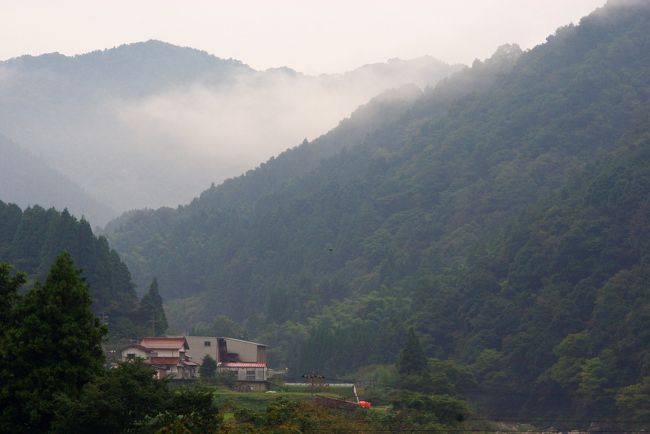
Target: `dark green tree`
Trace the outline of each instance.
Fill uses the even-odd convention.
[[[400,353],[397,363],[398,372],[402,375],[422,375],[428,373],[428,361],[423,351],[418,338],[413,328],[409,328],[407,336],[407,339],[404,347]]]
[[[107,370],[93,382],[86,385],[78,399],[60,399],[60,408],[52,428],[52,432],[73,434],[92,433],[163,433],[167,432],[212,433],[219,428],[220,420],[211,391],[193,387],[179,390],[171,390],[167,381],[153,378],[154,370],[140,359],[121,363],[115,369]]]
[[[234,321],[229,317],[225,315],[217,315],[214,320],[212,324],[212,332],[218,336],[226,336],[241,339],[247,338],[245,329],[238,323]]]
[[[163,410],[169,397],[168,383],[154,378],[154,370],[140,359],[125,363],[120,363],[116,369],[107,370],[93,382],[86,385],[78,399],[71,399],[67,397],[59,398],[60,409],[53,426],[55,432],[78,433],[114,433],[129,432],[141,424],[146,417],[152,417]]]
[[[201,378],[214,378],[216,373],[217,364],[215,360],[209,355],[205,355],[203,359],[202,358],[202,363],[199,369],[199,371]]]
[[[154,277],[148,291],[141,300],[140,305],[140,311],[141,319],[150,325],[146,328],[146,333],[150,333],[153,335],[161,335],[167,330],[168,326],[163,306],[162,296],[160,296],[157,279]]]
[[[0,419],[0,432],[47,432],[57,409],[57,397],[77,398],[84,386],[102,372],[104,360],[101,343],[106,330],[92,313],[89,289],[80,276],[80,271],[76,269],[69,254],[63,252],[56,259],[44,284],[38,283],[15,303],[15,322],[9,326],[3,336],[3,347],[10,349],[11,355],[2,353],[2,390],[2,415]]]
[[[9,341],[9,337],[16,326],[16,322],[18,318],[16,312],[16,304],[19,298],[18,290],[25,281],[25,276],[21,273],[12,276],[10,267],[6,264],[0,264],[0,431],[5,432],[10,425],[7,423],[12,419],[11,415],[14,413],[11,409],[11,391],[9,387],[12,376],[13,359],[11,346]]]
[[[10,266],[6,264],[0,263],[0,333],[3,333],[9,326],[12,320],[13,312],[18,295],[18,289],[26,282],[26,277],[23,273],[19,273],[12,275]],[[5,347],[0,345],[0,352]]]
[[[400,379],[400,388],[420,392],[434,392],[434,382],[432,380],[428,364],[428,360],[424,353],[414,329],[410,328],[408,332],[407,339],[404,347],[400,352],[397,363],[397,368]]]
[[[22,210],[14,204],[6,204],[0,201],[0,262],[10,263],[36,280],[44,280],[54,260],[61,251],[69,252],[76,265],[83,270],[83,275],[91,289],[91,296],[93,303],[93,312],[107,320],[111,338],[131,338],[141,332],[146,322],[138,323],[139,301],[132,282],[129,271],[116,252],[112,250],[105,238],[95,236],[89,223],[84,219],[79,220],[65,210],[61,212],[36,206]]]

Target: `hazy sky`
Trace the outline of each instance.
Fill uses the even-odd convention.
[[[153,39],[199,48],[221,57],[234,57],[258,69],[285,65],[309,73],[345,71],[367,63],[383,61],[391,57],[410,58],[428,54],[448,62],[470,63],[474,58],[486,58],[502,43],[517,42],[525,49],[538,44],[557,27],[573,22],[604,4],[605,0],[299,0],[196,0],[192,1],[150,0],[0,0],[0,60],[20,55],[58,51],[65,54],[76,54],[131,42]]]

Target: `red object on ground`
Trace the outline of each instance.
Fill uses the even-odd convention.
[[[366,401],[359,401],[358,405],[363,408],[368,408],[368,409],[372,407],[371,403]]]

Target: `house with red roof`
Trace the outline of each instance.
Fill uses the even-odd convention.
[[[131,345],[121,350],[122,360],[128,360],[140,358],[156,369],[158,378],[193,379],[198,377],[198,368],[205,355],[209,355],[216,360],[218,372],[232,372],[235,376],[235,388],[239,390],[269,390],[266,349],[268,347],[264,344],[227,337],[186,336],[166,336],[164,337],[145,337],[137,344]]]
[[[157,378],[192,379],[197,378],[197,371],[199,364],[186,354],[189,348],[187,341],[183,336],[179,337],[146,337],[141,340],[139,344],[132,345],[123,349],[121,353],[123,360],[132,360],[136,358],[141,358],[155,369]]]

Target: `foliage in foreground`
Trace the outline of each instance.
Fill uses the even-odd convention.
[[[170,390],[168,382],[155,380],[153,369],[140,361],[120,364],[117,368],[105,370],[101,344],[107,330],[92,313],[90,291],[68,253],[62,253],[56,259],[43,285],[38,282],[25,292],[19,291],[27,279],[23,273],[12,274],[10,267],[0,262],[0,432],[111,433],[133,432],[152,433],[172,427],[183,427],[184,432],[201,433],[215,432],[219,425],[218,413],[213,404],[212,393],[198,389],[186,390]]]
[[[49,428],[57,409],[55,398],[77,399],[84,385],[101,373],[104,359],[100,342],[107,331],[92,314],[89,290],[76,270],[69,254],[63,252],[55,261],[44,284],[37,283],[23,295],[17,291],[25,278],[21,275],[10,277],[7,265],[0,265],[1,295],[6,304],[2,317],[0,343],[0,427],[3,432],[26,429],[32,432],[44,432]]]

